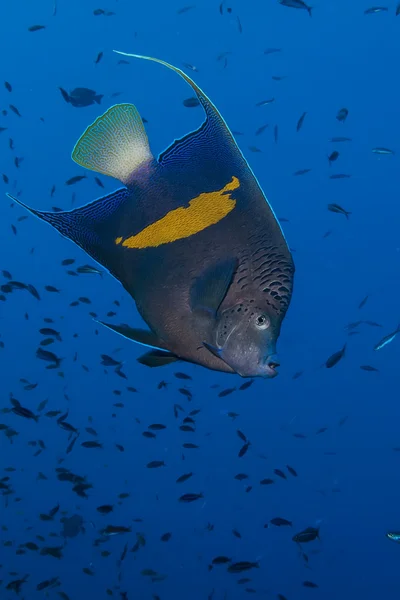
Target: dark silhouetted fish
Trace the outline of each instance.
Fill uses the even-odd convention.
[[[294,8],[307,10],[310,17],[312,16],[312,7],[308,6],[303,0],[278,0],[281,5]]]
[[[291,299],[294,270],[293,260],[279,223],[260,186],[218,110],[189,76],[180,69],[154,58],[125,54],[159,63],[179,74],[192,88],[205,111],[206,119],[198,129],[177,140],[156,159],[152,155],[141,117],[132,104],[115,105],[88,127],[75,146],[72,157],[77,164],[122,181],[124,187],[83,207],[67,212],[42,212],[26,206],[20,200],[10,197],[73,241],[117,278],[134,299],[141,315],[150,328],[146,331],[123,325],[105,324],[109,329],[153,349],[139,360],[150,367],[181,359],[216,370],[239,374],[244,377],[274,377],[277,373],[276,342]]]
[[[69,93],[64,90],[63,88],[59,88],[62,95],[65,101],[75,107],[86,107],[95,104],[95,103],[100,104],[103,96],[98,94],[93,90],[86,88],[76,88]]]

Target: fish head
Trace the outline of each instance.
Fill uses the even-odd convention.
[[[273,378],[278,374],[277,369],[279,362],[276,352],[276,344],[279,336],[282,318],[272,307],[260,302],[258,305],[252,300],[242,301],[222,311],[217,319],[216,334],[214,353],[227,364],[230,368],[243,377],[256,377]]]

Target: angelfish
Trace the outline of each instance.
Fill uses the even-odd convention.
[[[279,363],[276,353],[276,344],[292,295],[294,266],[291,254],[280,225],[258,182],[219,111],[190,77],[180,69],[158,59],[119,52],[125,55],[162,64],[181,76],[192,88],[205,112],[205,120],[198,129],[175,141],[156,158],[152,155],[142,119],[133,104],[115,104],[88,127],[75,146],[71,157],[78,165],[121,181],[123,187],[80,208],[63,212],[45,212],[28,207],[15,197],[8,196],[74,242],[118,279],[134,300],[139,312],[150,329],[142,330],[125,325],[102,324],[110,329],[149,348],[148,352],[137,360],[149,366],[160,366],[180,359],[215,370],[238,374],[244,377],[275,377]]]

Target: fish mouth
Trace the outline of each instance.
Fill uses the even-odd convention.
[[[278,358],[276,354],[275,354],[268,356],[265,360],[263,365],[264,369],[263,376],[267,378],[272,378],[276,377],[279,373],[277,369],[280,365],[279,359]]]
[[[279,373],[277,369],[280,365],[276,355],[271,355],[259,363],[257,370],[252,370],[254,369],[243,371],[239,369],[235,369],[235,372],[239,375],[244,378],[255,377],[261,377],[267,379],[271,379],[276,377]]]

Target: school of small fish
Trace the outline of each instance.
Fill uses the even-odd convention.
[[[162,501],[175,504],[189,535],[193,533],[193,557],[202,570],[205,600],[238,598],[224,587],[222,572],[235,583],[242,596],[295,600],[284,590],[273,589],[257,575],[269,569],[262,556],[242,552],[240,543],[254,535],[286,536],[288,552],[294,552],[305,574],[295,584],[310,591],[321,589],[313,559],[324,552],[324,520],[279,514],[267,493],[284,485],[293,496],[303,479],[295,456],[282,462],[266,455],[241,423],[252,405],[251,394],[268,394],[268,382],[256,380],[258,372],[245,371],[245,380],[224,375],[200,394],[203,372],[177,354],[157,348],[131,363],[128,344],[111,349],[115,339],[100,325],[151,348],[156,347],[136,329],[113,323],[116,318],[124,319],[128,302],[122,294],[107,304],[94,293],[71,295],[69,281],[80,282],[85,291],[88,280],[104,285],[98,293],[102,294],[109,279],[102,262],[91,262],[75,247],[57,264],[58,276],[54,282],[45,272],[17,273],[7,262],[7,252],[0,256],[0,308],[5,314],[21,294],[26,310],[15,331],[15,340],[5,340],[0,329],[0,356],[6,365],[8,347],[17,341],[25,342],[24,324],[31,324],[30,313],[41,311],[41,321],[35,328],[34,372],[19,364],[21,375],[13,390],[3,389],[0,407],[0,432],[2,455],[0,470],[1,521],[0,598],[32,599],[40,597],[74,600],[74,589],[65,572],[57,573],[58,561],[67,560],[85,538],[91,550],[82,556],[81,574],[88,579],[110,576],[101,596],[124,600],[164,600],[174,597],[164,586],[169,577],[165,564],[179,565],[177,523],[164,521]],[[341,369],[346,361],[356,360],[363,377],[381,377],[381,369],[354,354],[352,340],[370,332],[376,337],[364,347],[377,357],[399,346],[400,322],[383,325],[383,315],[366,318],[373,291],[364,292],[354,310],[355,320],[343,325],[338,346],[314,364],[328,378],[330,369]],[[0,128],[2,151],[12,153],[13,170],[2,167],[3,190],[10,200],[10,231],[18,241],[23,228],[34,219],[16,209],[23,191],[21,172],[26,165],[13,132],[14,121],[28,118],[18,106],[18,77],[10,73],[5,83]],[[325,140],[322,154],[328,180],[346,180],[352,177],[338,168],[346,148],[352,146],[351,127],[352,110],[338,105],[329,125],[345,133]],[[53,85],[60,110],[81,114],[75,108],[97,111],[102,104],[112,105],[120,93],[107,90],[107,78],[100,92],[89,88]],[[80,186],[107,187],[101,172],[72,171],[64,181],[54,181],[48,172],[46,182],[53,215],[65,214],[52,198],[69,199],[71,211],[77,203]],[[258,140],[245,149],[256,155],[266,151],[261,142],[269,137],[272,148],[281,143],[279,124],[268,122],[268,110],[279,101],[279,92],[256,99],[251,107],[260,124],[251,134]],[[305,431],[295,429],[292,422],[281,429],[295,440],[315,440],[329,431],[338,436],[349,419],[345,415],[335,422]],[[342,206],[338,191],[338,202],[323,202],[323,213],[337,225],[349,228],[357,217],[357,206]],[[217,538],[224,524],[214,520],[211,506],[216,500],[224,505],[238,500],[237,523],[229,523],[229,536]],[[257,533],[240,529],[240,511],[253,510],[251,497],[262,497],[264,520]],[[207,462],[217,463],[234,492],[215,491],[208,480],[196,476]],[[279,5],[309,22],[316,22],[318,9],[301,0],[275,0]],[[214,18],[227,18],[240,37],[247,27],[226,0],[215,3]],[[106,49],[92,53],[92,69],[101,69],[105,60],[113,60],[116,69],[131,64],[124,53],[114,54]],[[85,396],[90,395],[89,377],[103,380],[106,400],[94,397],[90,415],[85,410]],[[304,136],[311,113],[297,107],[292,126],[294,135]],[[219,431],[211,431],[204,416],[209,398],[220,412]],[[89,18],[110,23],[118,13],[118,2],[113,9],[91,8]],[[372,6],[359,11],[361,16],[388,13],[400,17],[400,2],[396,7]],[[376,160],[396,160],[396,151],[383,145],[369,148]],[[52,25],[50,19],[24,28],[38,40]],[[215,57],[222,70],[232,68],[234,46]],[[216,439],[230,448],[232,456],[209,454],[209,442]],[[172,9],[175,17],[182,20],[199,9],[199,4]],[[197,93],[182,100],[182,107],[196,109],[205,104]],[[289,174],[297,178],[312,177],[313,167],[307,163]],[[31,556],[45,564],[46,578],[38,578],[36,568],[28,569]],[[298,366],[289,374],[293,381],[311,374],[312,369]],[[204,348],[220,361],[224,348],[203,341]],[[274,348],[268,355],[269,376],[273,377],[278,364]],[[17,518],[24,541],[16,543],[10,529]],[[382,531],[382,537],[400,544],[400,530]],[[148,486],[154,500],[150,513],[141,497]],[[134,578],[146,582],[147,595],[136,595]],[[209,538],[207,554],[196,551],[196,539]],[[84,338],[91,335],[91,362],[85,360]],[[182,59],[181,67],[196,74],[204,69]],[[272,60],[283,48],[267,47],[262,56]],[[24,481],[25,475],[39,495],[29,507],[30,488]],[[215,291],[207,284],[198,296],[209,299]],[[18,461],[21,450],[29,452],[29,466]],[[220,306],[221,300],[201,307],[204,313]],[[49,16],[62,19],[56,0]],[[115,471],[122,471],[121,488],[115,488]],[[275,83],[286,79],[284,73],[270,76]],[[341,492],[336,488],[317,491],[322,495]],[[66,312],[79,311],[78,325]],[[317,231],[321,239],[327,239],[333,231]],[[232,130],[235,139],[245,138],[245,132]],[[150,421],[143,406],[152,403]],[[157,374],[161,365],[168,365],[161,379]],[[74,377],[83,384],[81,391],[71,382]],[[31,247],[28,255],[36,257],[39,249]],[[233,408],[221,409],[221,402],[232,403]],[[280,293],[291,295],[290,283]],[[278,217],[279,224],[289,223],[289,218]],[[105,430],[97,410],[109,425]],[[336,455],[335,449],[323,452],[327,456]],[[236,266],[228,276],[231,284]],[[288,272],[293,273],[288,257]],[[242,374],[239,368],[228,371]],[[214,279],[221,271],[211,272]]]

